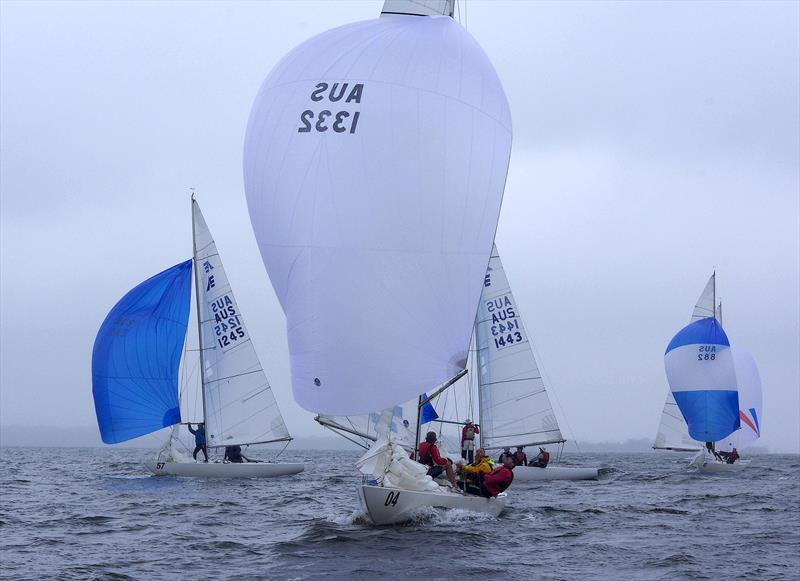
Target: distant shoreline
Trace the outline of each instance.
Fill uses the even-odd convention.
[[[0,448],[108,448],[102,442],[96,427],[69,427],[55,428],[40,426],[31,427],[11,425],[0,427]],[[617,442],[567,442],[563,452],[571,455],[578,454],[609,453],[669,453],[652,450],[652,440],[644,438],[638,438]],[[342,438],[321,435],[319,436],[297,436],[290,444],[292,450],[357,451],[362,449]],[[167,430],[113,446],[119,448],[150,450],[160,448],[166,440]],[[762,446],[756,446],[747,450],[748,455],[778,455],[782,454],[799,455],[800,451],[774,451]],[[282,448],[285,443],[271,445],[260,445],[259,448]],[[550,444],[546,447],[552,451],[558,451],[558,446]],[[535,445],[527,449],[536,449]]]

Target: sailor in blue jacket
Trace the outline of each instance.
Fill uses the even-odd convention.
[[[197,461],[197,455],[199,451],[202,451],[205,458],[205,462],[208,462],[208,458],[207,451],[205,433],[205,428],[203,423],[199,423],[196,430],[192,428],[191,422],[188,426],[189,431],[194,435],[196,445],[193,452],[193,458]]]

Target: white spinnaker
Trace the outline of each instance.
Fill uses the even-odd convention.
[[[377,19],[343,26],[321,34],[298,46],[277,64],[262,86],[250,115],[244,149],[244,179],[251,219],[266,269],[286,315],[293,390],[296,401],[307,410],[330,415],[354,415],[390,408],[448,380],[464,367],[482,279],[494,236],[510,154],[511,120],[506,98],[493,66],[475,40],[449,17],[386,15]]]
[[[479,385],[481,442],[486,449],[560,442],[565,441],[561,433],[517,306],[515,302],[496,247],[494,247],[485,278],[476,323],[477,351]]]
[[[715,448],[719,451],[729,451],[734,447],[741,451],[759,438],[762,424],[762,387],[760,377],[756,363],[749,351],[741,347],[732,346],[730,350],[732,355],[736,374],[739,398],[741,428],[717,443]]]
[[[289,435],[268,380],[262,368],[229,283],[215,244],[197,203],[193,201],[193,210],[195,254],[199,280],[198,297],[202,322],[202,357],[204,368],[205,417],[208,446],[222,446],[248,444],[289,439]]]
[[[695,441],[689,436],[688,427],[669,388],[667,388],[667,395],[658,430],[653,446],[656,449],[663,449],[692,451],[702,449],[703,443]],[[715,271],[711,276],[695,304],[690,322],[717,315],[715,308]]]

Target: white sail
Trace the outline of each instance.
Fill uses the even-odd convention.
[[[355,442],[366,447],[379,438],[378,427],[381,417],[381,413],[375,412],[374,413],[351,416],[329,416],[321,415],[315,418],[320,424],[346,437],[348,434],[356,437]],[[393,441],[404,448],[413,449],[415,445],[418,399],[402,405],[393,407],[391,420],[389,428]]]
[[[250,215],[264,263],[286,316],[293,391],[296,401],[307,410],[330,415],[362,414],[393,407],[439,385],[464,368],[480,289],[497,222],[511,148],[511,116],[497,73],[476,41],[450,17],[385,14],[377,19],[346,25],[323,33],[298,46],[275,66],[256,98],[248,124],[244,153],[244,179]]]
[[[688,435],[688,427],[680,411],[670,390],[668,388],[667,399],[662,414],[657,433],[653,446],[654,449],[660,449],[682,451],[696,451],[702,449],[702,443],[694,440]]]
[[[715,296],[716,292],[715,287],[715,271],[709,279],[703,291],[697,301],[692,314],[691,322],[701,319],[716,316],[715,307]]]
[[[485,449],[559,442],[564,441],[538,367],[518,308],[515,302],[496,247],[494,247],[485,278],[476,324],[481,440]]]
[[[382,14],[401,14],[406,15],[429,16],[443,15],[453,17],[455,0],[385,0],[384,5],[382,10]]]
[[[254,349],[240,310],[232,291],[215,244],[197,203],[193,200],[193,221],[195,252],[195,263],[198,279],[198,298],[202,328],[201,339],[205,420],[208,445],[212,447],[258,443],[290,439],[272,390]]]
[[[734,447],[741,450],[751,445],[759,438],[762,424],[762,386],[757,366],[750,352],[743,348],[732,346],[731,350],[736,374],[739,397],[740,417],[741,427],[726,438],[717,442],[716,447],[717,451],[729,451]]]
[[[693,451],[701,449],[704,444],[690,438],[688,431],[688,426],[679,409],[670,389],[668,387],[667,395],[658,430],[653,446],[654,449]],[[691,322],[717,315],[715,307],[716,291],[715,285],[717,273],[713,272],[701,294],[698,298],[692,313]]]

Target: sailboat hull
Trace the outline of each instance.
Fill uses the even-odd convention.
[[[690,461],[690,466],[695,466],[700,473],[724,473],[737,472],[743,469],[749,464],[749,460],[740,460],[732,464],[721,462],[703,451],[701,451]]]
[[[153,462],[146,463],[147,468],[157,476],[171,476],[209,478],[267,478],[291,475],[302,472],[305,466],[301,463],[284,463],[262,462],[237,463],[219,462],[198,463],[188,462]]]
[[[514,468],[514,482],[541,481],[568,480],[596,480],[599,476],[599,469],[595,468],[569,467],[548,465],[546,468],[527,466],[518,466]]]
[[[507,502],[507,493],[501,493],[495,498],[487,498],[471,495],[463,495],[444,490],[440,492],[433,492],[413,491],[373,485],[362,485],[359,489],[359,498],[363,509],[375,525],[395,524],[410,521],[419,510],[428,507],[448,509],[458,509],[485,514],[496,517],[504,510]]]

